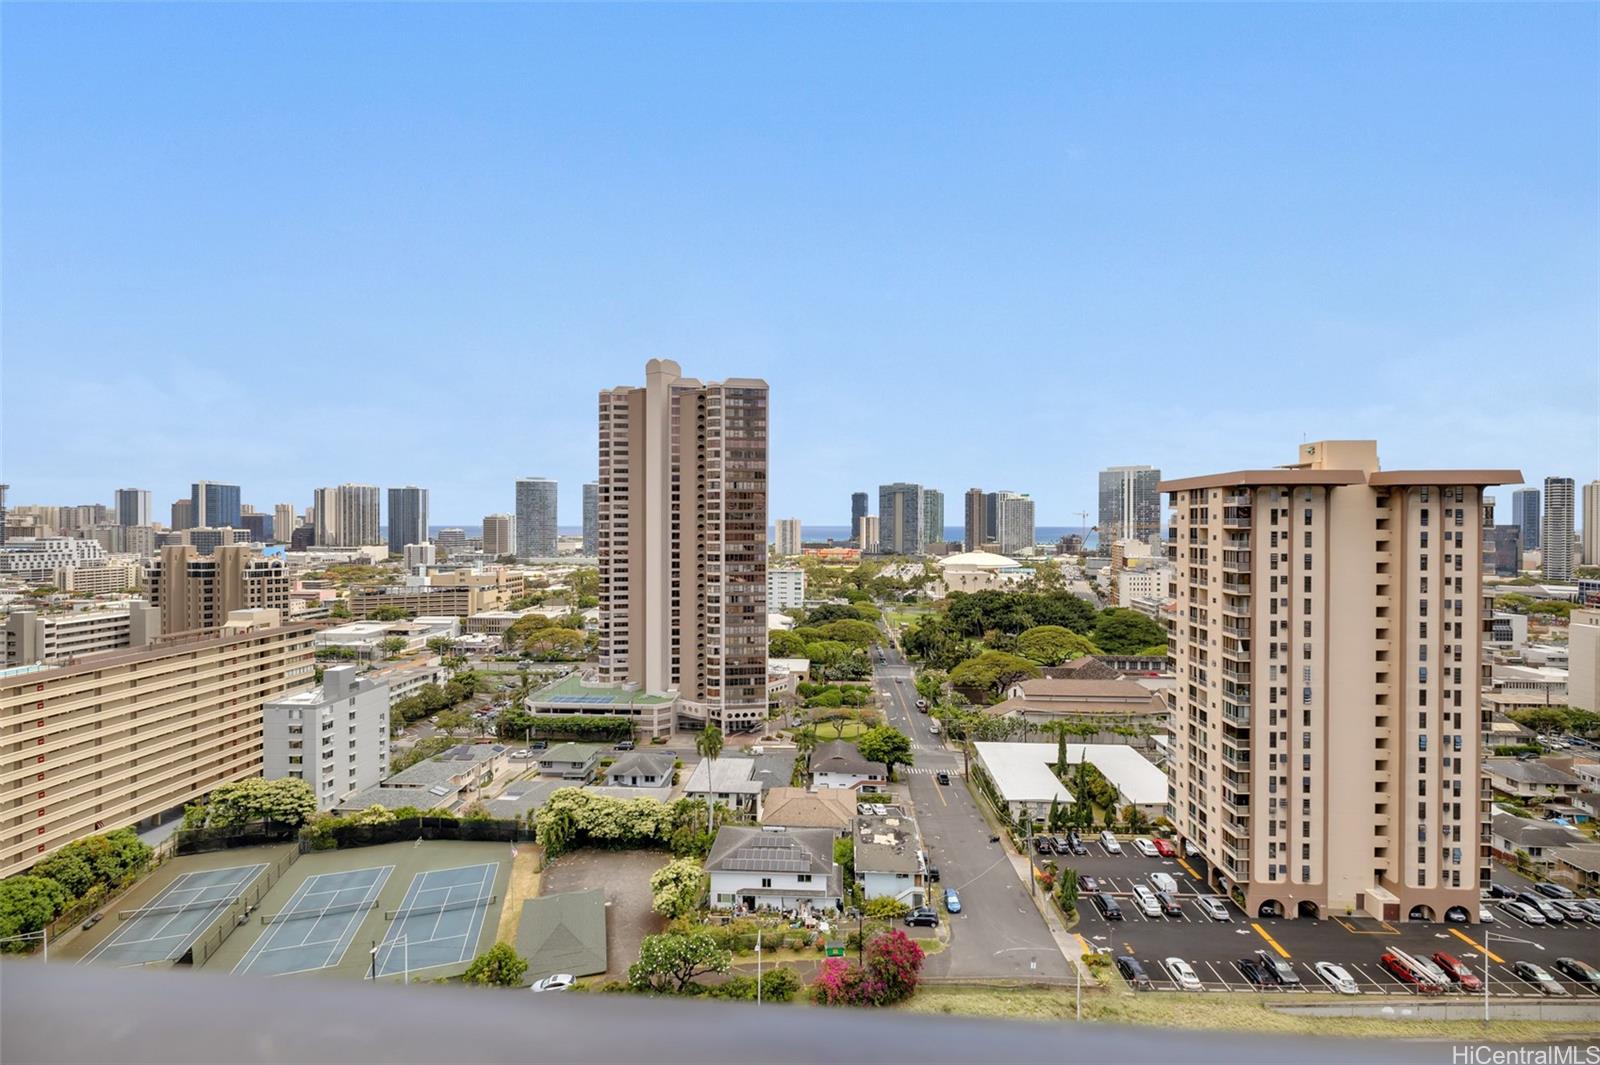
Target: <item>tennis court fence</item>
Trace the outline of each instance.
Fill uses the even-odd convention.
[[[196,966],[203,965],[222,945],[235,928],[246,922],[250,913],[302,854],[298,846],[291,846],[250,884],[243,894],[232,901],[201,935],[179,962]]]
[[[300,833],[300,826],[288,823],[271,821],[259,821],[223,828],[180,829],[174,835],[174,850],[177,855],[189,855],[242,847],[260,846],[295,841]]]
[[[414,841],[418,839],[502,842],[533,841],[533,828],[513,819],[428,817],[422,816],[381,823],[364,823],[337,822],[311,827],[301,835],[302,850],[341,849]]]

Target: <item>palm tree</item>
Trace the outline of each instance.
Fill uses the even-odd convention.
[[[723,735],[718,727],[708,722],[706,728],[696,739],[696,750],[707,763],[707,803],[708,815],[707,819],[708,835],[712,830],[712,817],[715,793],[711,788],[712,777],[715,761],[723,748]]]

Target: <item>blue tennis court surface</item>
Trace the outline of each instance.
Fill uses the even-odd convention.
[[[120,925],[114,933],[88,953],[81,961],[129,967],[181,958],[218,917],[242,895],[267,865],[265,864],[197,871],[180,875],[144,907],[119,914]]]
[[[399,909],[385,915],[393,921],[378,950],[374,970],[378,978],[440,966],[465,963],[475,956],[487,911],[494,900],[493,889],[500,863],[485,864],[424,872],[415,876]]]
[[[268,927],[234,968],[235,973],[273,976],[312,971],[337,965],[348,949],[360,925],[376,905],[379,894],[393,870],[393,865],[320,874],[308,878],[296,891],[279,913],[262,917]]]

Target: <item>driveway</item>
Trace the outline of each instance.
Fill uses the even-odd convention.
[[[666,921],[651,910],[650,875],[671,860],[670,852],[659,850],[615,851],[585,848],[561,856],[541,873],[541,895],[547,895],[596,888],[605,891],[608,962],[607,979],[625,980],[628,968],[637,960],[642,939],[647,935],[660,933]]]

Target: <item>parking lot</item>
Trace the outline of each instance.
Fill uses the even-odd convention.
[[[1095,905],[1086,884],[1080,891],[1078,933],[1094,951],[1138,957],[1158,991],[1178,989],[1163,960],[1174,956],[1190,963],[1206,991],[1252,991],[1275,994],[1330,991],[1312,967],[1318,962],[1333,962],[1346,970],[1363,995],[1414,995],[1416,991],[1381,968],[1379,956],[1393,947],[1424,959],[1439,951],[1451,953],[1482,978],[1485,944],[1491,950],[1489,995],[1507,998],[1538,993],[1510,971],[1511,963],[1526,960],[1541,964],[1576,995],[1597,995],[1550,969],[1556,957],[1572,956],[1591,964],[1600,963],[1600,925],[1526,926],[1492,902],[1495,924],[1471,926],[1413,922],[1390,924],[1365,917],[1333,917],[1325,920],[1252,918],[1226,898],[1227,922],[1207,917],[1196,898],[1207,893],[1197,865],[1174,858],[1145,858],[1124,840],[1122,855],[1107,853],[1095,839],[1087,839],[1088,856],[1034,854],[1034,862],[1054,861],[1059,869],[1072,868],[1118,899],[1125,919],[1107,922]],[[1300,979],[1300,986],[1258,988],[1245,977],[1237,962],[1261,950],[1286,962]],[[1136,882],[1155,890],[1148,877],[1160,871],[1175,879],[1180,915],[1145,917],[1131,893]]]

